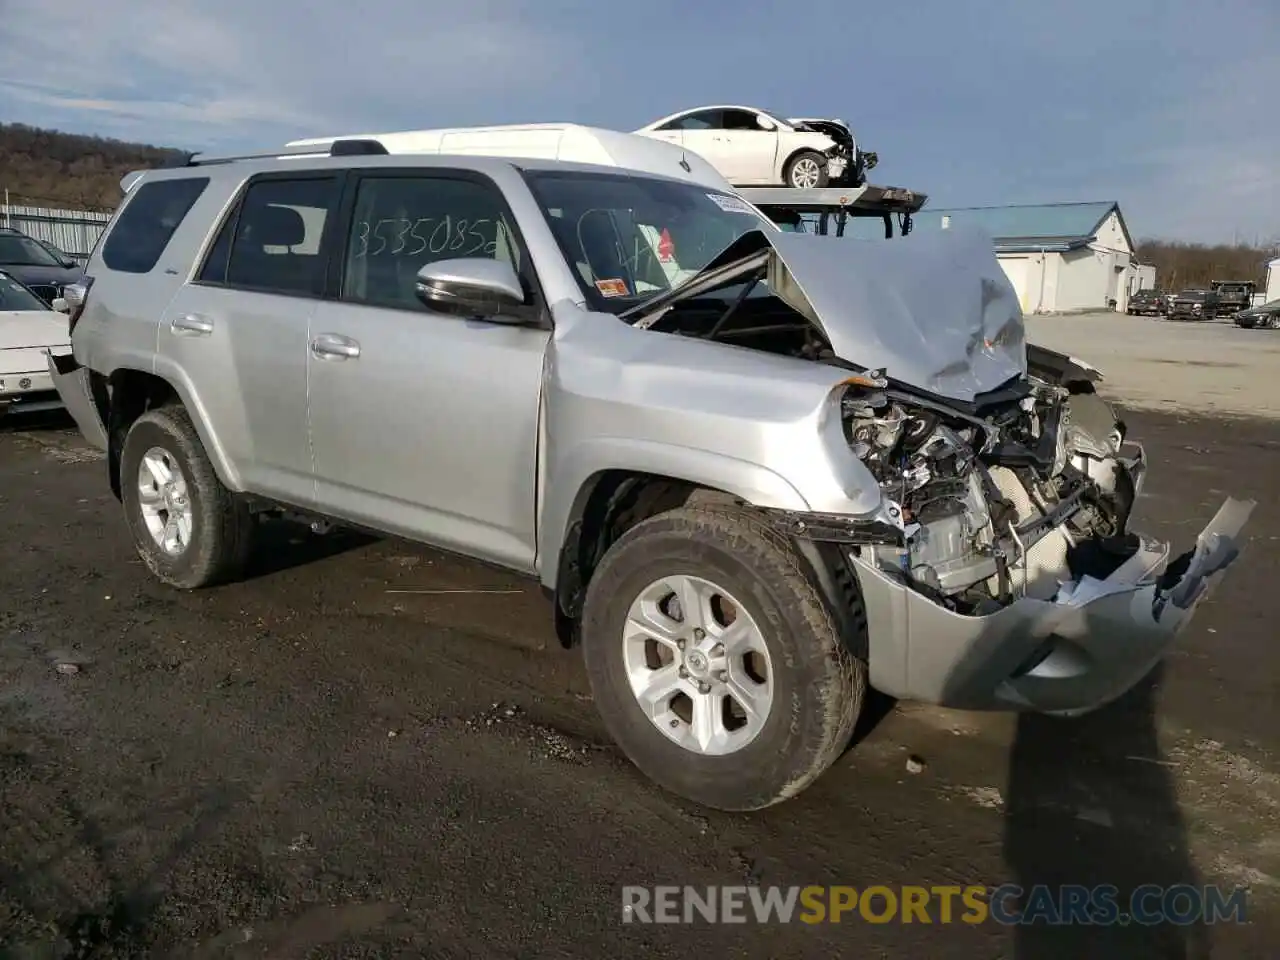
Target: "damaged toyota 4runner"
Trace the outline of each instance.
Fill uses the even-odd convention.
[[[402,536],[522,572],[545,588],[563,640],[582,645],[595,702],[611,735],[639,769],[668,789],[714,808],[757,809],[799,794],[847,747],[867,689],[961,708],[1080,713],[1119,697],[1150,671],[1236,554],[1253,503],[1228,500],[1183,556],[1128,526],[1147,469],[1142,449],[1095,391],[1095,369],[1026,343],[1018,302],[985,237],[955,230],[877,242],[782,233],[724,185],[550,161],[350,155],[218,163],[145,173],[131,189],[72,297],[73,357],[50,357],[56,385],[86,436],[106,450],[109,477],[142,560],[161,581],[188,590],[231,579],[243,570],[258,518],[282,513]]]

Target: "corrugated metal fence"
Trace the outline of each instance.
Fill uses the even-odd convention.
[[[111,213],[98,210],[73,210],[5,203],[0,208],[0,226],[10,227],[54,246],[82,262],[87,259],[111,218]]]

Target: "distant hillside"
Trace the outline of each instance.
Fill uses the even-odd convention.
[[[179,150],[92,136],[65,133],[17,124],[0,124],[0,191],[9,191],[10,203],[78,209],[113,209],[120,200],[120,180],[128,171],[159,166]]]
[[[1266,263],[1280,254],[1280,243],[1219,245],[1210,245],[1173,241],[1145,239],[1137,244],[1136,254],[1139,262],[1156,266],[1156,284],[1158,288],[1176,292],[1187,288],[1207,288],[1213,280],[1252,280],[1263,286],[1266,282]]]

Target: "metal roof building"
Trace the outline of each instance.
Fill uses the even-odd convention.
[[[1135,246],[1116,201],[922,210],[915,218],[916,230],[944,229],[961,224],[980,228],[993,237],[999,261],[1018,294],[1025,313],[1045,313],[1112,309],[1124,311],[1129,297],[1139,283],[1151,284],[1150,270],[1140,273],[1134,258]]]

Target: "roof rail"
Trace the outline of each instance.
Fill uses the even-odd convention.
[[[260,159],[275,159],[283,157],[324,156],[353,156],[386,155],[390,152],[379,140],[348,138],[335,140],[330,144],[313,147],[286,147],[259,153],[222,156],[207,156],[197,153],[182,154],[164,166],[168,167],[191,167]]]

